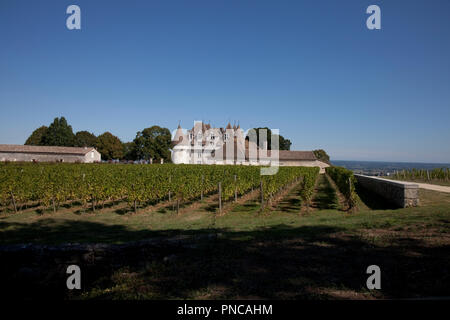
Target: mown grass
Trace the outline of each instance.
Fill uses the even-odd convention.
[[[293,189],[278,204],[261,212],[257,198],[237,205],[224,216],[216,216],[207,201],[179,215],[164,207],[154,212],[142,212],[138,214],[120,214],[111,209],[94,213],[76,214],[68,209],[57,213],[38,214],[33,212],[0,216],[0,244],[33,242],[53,244],[71,242],[89,242],[119,243],[150,238],[184,235],[213,234],[218,236],[199,241],[195,247],[184,249],[162,260],[151,256],[140,257],[138,262],[124,261],[118,265],[96,266],[100,269],[84,283],[83,291],[76,293],[63,291],[66,298],[85,299],[341,299],[410,298],[434,296],[450,296],[450,194],[420,190],[421,206],[413,208],[394,209],[382,203],[375,207],[368,197],[359,197],[359,211],[349,213],[340,208],[336,191],[324,180],[320,180],[310,208],[305,211],[305,204],[299,199],[298,189]],[[373,291],[366,289],[366,267],[373,264],[380,266],[382,273],[382,289]],[[52,291],[41,288],[49,283],[37,285],[39,296]],[[17,289],[18,295],[23,295],[23,290]]]
[[[214,241],[203,242],[201,247],[180,253],[169,262],[153,261],[144,267],[124,267],[100,279],[81,295],[73,298],[92,299],[297,299],[357,299],[437,297],[450,295],[448,268],[450,264],[450,195],[428,191],[421,191],[422,206],[417,208],[376,210],[364,209],[351,214],[336,209],[301,211],[298,203],[298,212],[285,212],[275,211],[259,213],[257,200],[238,207],[228,215],[217,219],[216,226],[220,236]],[[373,264],[380,266],[382,273],[382,290],[368,290],[365,285],[367,277],[366,268]],[[290,211],[295,206],[289,203]]]
[[[4,215],[0,217],[0,244],[21,243],[36,243],[55,244],[71,242],[88,243],[92,242],[119,243],[155,237],[189,234],[210,233],[213,229],[229,232],[249,231],[279,225],[285,225],[293,227],[310,226],[334,226],[350,231],[369,228],[404,227],[415,225],[446,226],[442,221],[450,218],[450,194],[420,190],[421,206],[413,208],[397,209],[383,209],[373,210],[361,201],[359,211],[350,214],[334,208],[338,206],[336,198],[325,181],[320,181],[321,185],[313,200],[313,210],[306,213],[302,208],[301,200],[288,202],[289,208],[283,202],[274,210],[267,210],[261,213],[258,201],[253,199],[242,205],[237,205],[224,216],[219,216],[209,210],[206,204],[190,212],[178,215],[174,211],[162,209],[155,212],[144,212],[137,214],[119,214],[111,210],[99,211],[95,213],[76,214],[69,210],[63,210],[55,214],[51,213],[39,214],[32,212]],[[294,191],[286,198],[298,199]]]

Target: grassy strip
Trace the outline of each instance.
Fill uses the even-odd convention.
[[[352,171],[341,167],[326,167],[326,172],[333,180],[337,186],[340,192],[345,196],[348,208],[350,210],[356,207],[357,201],[357,196],[355,191],[355,187],[356,179],[354,176]]]

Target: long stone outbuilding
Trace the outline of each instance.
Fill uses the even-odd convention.
[[[70,147],[48,146],[11,145],[5,144],[0,144],[0,161],[3,162],[7,161],[14,162],[58,162],[81,163],[86,163],[101,162],[101,155],[94,147]]]

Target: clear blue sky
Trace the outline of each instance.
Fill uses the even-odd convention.
[[[210,120],[214,126],[225,126],[228,121],[239,120],[242,127],[267,126],[280,129],[280,133],[293,141],[293,149],[305,150],[323,148],[335,159],[441,162],[450,162],[450,0],[416,1],[357,1],[209,0],[95,1],[73,0],[36,1],[0,0],[0,143],[22,144],[36,127],[49,124],[56,116],[65,116],[75,131],[86,130],[99,134],[108,130],[125,141],[132,141],[137,131],[155,124],[174,129],[180,120],[183,127],[191,127],[194,120]],[[66,27],[66,8],[71,4],[80,5],[82,17],[82,30],[69,31]],[[369,31],[366,27],[366,7],[374,3],[381,7],[382,30]]]

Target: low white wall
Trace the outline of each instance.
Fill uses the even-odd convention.
[[[356,177],[358,183],[364,188],[375,193],[400,207],[411,207],[418,206],[419,202],[418,185],[411,183],[406,183],[384,179],[376,177],[355,174],[355,179]]]

